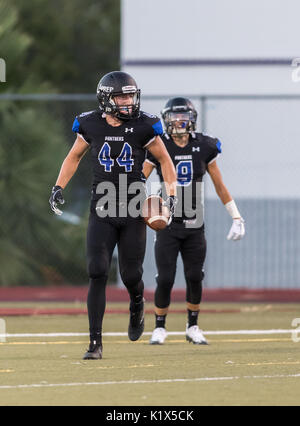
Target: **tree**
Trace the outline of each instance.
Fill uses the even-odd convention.
[[[18,8],[20,16],[18,27],[30,38],[31,42],[26,54],[26,70],[29,75],[38,75],[41,83],[55,87],[59,93],[94,93],[99,78],[105,73],[119,68],[120,46],[120,0],[54,0],[50,2],[46,0],[13,0],[13,4]],[[20,85],[23,75],[20,69],[18,80]]]
[[[84,246],[88,212],[88,205],[82,213],[80,224],[67,223],[53,216],[49,210],[49,191],[55,180],[61,162],[69,148],[65,128],[64,117],[71,112],[61,104],[57,109],[45,102],[11,101],[0,99],[0,198],[2,202],[0,212],[0,285],[42,284],[55,282],[82,283],[87,279],[85,265]],[[6,83],[0,83],[0,93],[64,93],[92,92],[101,75],[119,67],[119,40],[120,0],[54,0],[50,2],[46,0],[0,0],[0,57],[6,60]]]
[[[23,101],[8,101],[0,100],[0,197],[1,201],[0,216],[0,285],[22,285],[27,284],[36,285],[55,282],[82,283],[87,279],[84,252],[87,213],[85,213],[82,221],[77,225],[60,221],[50,213],[48,201],[50,189],[55,180],[59,166],[68,149],[64,135],[63,122],[54,113],[52,104]],[[24,93],[55,92],[57,82],[43,74],[43,70],[49,65],[49,52],[41,57],[33,59],[38,45],[37,34],[29,34],[22,26],[22,7],[20,13],[13,2],[0,0],[0,51],[7,64],[7,82],[0,85],[1,92]],[[32,1],[36,5],[46,7],[47,1]],[[53,69],[48,75],[52,77],[56,64],[52,63]]]
[[[11,2],[7,0],[0,0],[0,57],[4,59],[6,63],[6,75],[7,73],[6,83],[0,84],[1,93],[5,92],[20,93],[25,93],[31,90],[35,92],[51,92],[53,89],[50,84],[45,83],[38,77],[38,73],[30,72],[27,66],[27,54],[33,43],[32,37],[25,32],[20,30],[19,26],[20,20],[20,15],[17,8],[13,6]]]

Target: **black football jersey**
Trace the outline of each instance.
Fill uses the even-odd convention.
[[[221,143],[218,139],[210,137],[201,133],[193,133],[189,135],[188,144],[184,147],[177,146],[169,135],[163,135],[162,139],[173,162],[177,173],[177,184],[178,204],[175,211],[175,216],[172,221],[179,222],[183,220],[192,220],[197,216],[195,215],[197,197],[202,197],[201,203],[203,204],[203,177],[206,172],[208,164],[214,161],[221,152]],[[163,178],[160,163],[148,151],[146,160],[155,166],[160,180],[163,183]]]
[[[77,116],[74,121],[72,130],[82,136],[86,143],[90,145],[92,159],[93,169],[92,199],[96,200],[100,197],[96,193],[97,184],[104,182],[110,182],[115,185],[117,200],[121,198],[120,194],[124,189],[124,182],[126,182],[126,192],[130,183],[143,181],[142,169],[146,154],[146,148],[154,139],[158,135],[162,135],[163,131],[160,119],[156,116],[142,112],[138,118],[122,122],[120,126],[114,127],[108,124],[103,113],[99,110],[85,112]],[[126,199],[130,198],[137,194],[133,194]],[[121,186],[120,183],[122,178],[124,178]]]

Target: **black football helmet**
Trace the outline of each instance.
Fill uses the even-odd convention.
[[[164,108],[161,112],[162,117],[165,127],[167,134],[171,136],[174,135],[181,136],[188,133],[194,132],[196,129],[197,112],[194,107],[192,103],[189,99],[181,97],[177,97],[169,100]],[[177,124],[180,123],[180,125]]]
[[[97,98],[99,102],[101,111],[113,115],[122,120],[127,120],[138,117],[140,112],[140,92],[134,79],[127,73],[119,71],[113,71],[103,76],[99,82],[97,88]],[[124,94],[133,94],[133,104],[118,106],[114,100],[114,96]],[[121,112],[125,110],[126,112]]]

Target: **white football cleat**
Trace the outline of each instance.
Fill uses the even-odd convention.
[[[187,325],[186,332],[186,340],[193,343],[193,344],[206,345],[209,343],[207,341],[203,334],[202,330],[199,329],[198,325],[195,325],[188,328],[188,326]]]
[[[155,345],[159,345],[163,344],[167,336],[167,332],[165,328],[161,327],[157,327],[159,328],[155,328],[150,339],[149,344]]]

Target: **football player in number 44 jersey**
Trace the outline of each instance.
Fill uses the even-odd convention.
[[[90,337],[90,345],[83,359],[102,359],[102,324],[106,301],[105,290],[112,256],[115,246],[118,245],[120,275],[129,293],[130,299],[130,318],[128,330],[129,339],[133,341],[138,340],[144,329],[144,302],[143,295],[144,285],[142,279],[146,234],[145,223],[141,215],[135,216],[129,214],[129,201],[134,197],[128,187],[133,184],[139,184],[143,188],[142,168],[147,149],[160,164],[164,180],[170,185],[167,201],[172,214],[176,188],[176,173],[172,162],[160,137],[163,132],[161,123],[158,117],[140,111],[140,92],[135,81],[129,74],[119,71],[115,71],[104,75],[97,86],[97,96],[101,109],[80,114],[74,121],[73,130],[77,135],[75,142],[63,163],[56,183],[52,190],[50,201],[51,208],[57,215],[62,213],[56,205],[64,203],[62,192],[74,174],[80,161],[86,152],[90,149],[93,171],[92,200],[87,235],[87,262],[89,278],[89,289],[87,301]],[[109,189],[105,196],[111,210],[105,211],[106,202],[101,203],[104,197],[103,188]]]
[[[180,252],[183,260],[186,283],[186,296],[188,319],[186,330],[186,339],[195,344],[208,344],[198,325],[198,316],[202,294],[203,266],[206,253],[206,242],[204,232],[202,199],[204,194],[201,186],[205,172],[208,171],[215,187],[216,192],[232,218],[233,223],[227,238],[236,241],[242,238],[245,233],[244,222],[231,195],[223,182],[216,160],[221,151],[221,145],[220,141],[200,133],[195,133],[197,113],[191,101],[185,98],[172,98],[167,103],[162,115],[166,130],[166,134],[162,138],[168,152],[174,163],[177,174],[177,193],[179,202],[176,207],[172,223],[165,229],[157,232],[155,244],[155,256],[158,273],[156,277],[157,285],[155,293],[155,312],[156,324],[149,344],[163,344],[167,335],[165,324],[171,297],[171,292],[175,278],[177,257]],[[163,182],[160,164],[149,152],[142,171],[147,179],[155,167],[161,180]],[[200,210],[196,205],[200,200]]]

